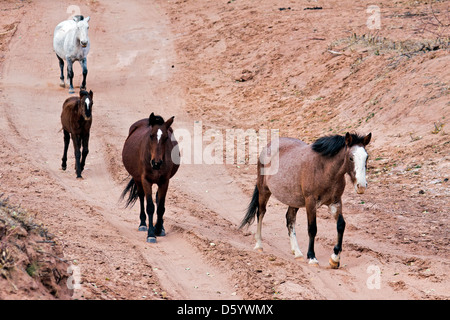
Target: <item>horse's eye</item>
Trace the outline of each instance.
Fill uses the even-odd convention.
[[[353,157],[351,157],[349,158],[352,163],[354,161]]]

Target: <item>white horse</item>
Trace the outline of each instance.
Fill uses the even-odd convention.
[[[87,57],[90,47],[90,43],[88,35],[89,23],[90,17],[85,18],[81,15],[77,15],[71,20],[65,20],[57,25],[54,32],[53,45],[54,50],[58,58],[61,71],[61,81],[60,86],[65,87],[63,70],[64,66],[64,59],[67,63],[67,77],[70,83],[69,93],[74,93],[73,82],[73,61],[79,61],[83,70],[83,81],[80,89],[85,90],[86,88],[86,77],[88,72],[87,67]]]

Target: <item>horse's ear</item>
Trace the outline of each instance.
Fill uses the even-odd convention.
[[[364,146],[368,145],[371,139],[371,133],[370,133],[364,137],[363,140],[363,144]]]
[[[173,116],[167,120],[164,125],[165,125],[166,129],[168,129],[172,124],[174,120],[174,116]]]
[[[93,91],[91,90],[89,91],[89,95],[91,99],[92,101],[93,99]]]
[[[352,137],[348,131],[345,136],[345,142],[346,146],[350,146],[352,142]]]
[[[152,126],[155,124],[156,120],[156,118],[153,112],[152,112],[150,116],[149,117],[149,125]]]
[[[84,20],[87,22],[89,22],[90,18],[90,16],[86,17]]]

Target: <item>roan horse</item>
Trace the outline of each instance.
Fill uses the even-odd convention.
[[[89,23],[90,17],[85,18],[81,15],[77,15],[71,20],[66,20],[58,24],[54,30],[53,47],[59,61],[61,73],[60,78],[60,86],[65,88],[64,77],[64,59],[67,63],[67,76],[70,85],[69,89],[69,93],[75,93],[73,86],[73,61],[79,61],[82,67],[83,73],[83,80],[80,89],[85,91],[86,87],[86,77],[88,72],[87,67],[87,57],[90,47],[90,43],[88,35]]]
[[[246,214],[239,228],[252,224],[257,215],[256,249],[262,250],[261,237],[262,222],[266,209],[266,205],[272,193],[282,203],[289,205],[286,215],[286,220],[291,249],[297,259],[302,259],[303,255],[299,248],[295,231],[296,214],[300,207],[306,207],[308,225],[309,245],[307,255],[310,264],[318,265],[314,250],[314,242],[317,231],[316,218],[316,209],[322,205],[327,205],[331,214],[335,217],[337,224],[337,243],[329,262],[332,268],[339,268],[345,222],[342,213],[342,204],[341,197],[345,188],[345,173],[349,175],[357,193],[363,194],[367,186],[365,174],[368,155],[364,147],[371,141],[371,133],[365,136],[346,133],[345,136],[336,135],[319,138],[311,146],[297,139],[287,138],[280,138],[278,148],[270,144],[262,151],[258,164],[258,174],[256,186]],[[272,172],[265,170],[268,164],[273,165],[275,161],[277,170]]]
[[[92,122],[93,92],[88,92],[81,89],[79,97],[70,97],[64,101],[61,116],[61,121],[64,134],[64,149],[61,166],[62,170],[66,170],[67,166],[67,153],[70,141],[70,138],[72,138],[76,161],[75,168],[78,180],[82,178],[81,173],[84,169],[86,158],[89,152],[89,142],[90,130]],[[81,153],[81,147],[83,148]]]
[[[173,177],[179,168],[180,158],[179,148],[171,127],[174,117],[172,117],[166,121],[160,116],[156,116],[153,112],[148,119],[143,119],[136,122],[130,127],[128,136],[123,147],[122,158],[125,168],[132,177],[121,196],[121,200],[129,193],[126,203],[126,207],[133,205],[138,197],[140,201],[140,220],[139,231],[148,231],[147,238],[147,242],[152,243],[156,243],[156,236],[165,236],[165,231],[163,225],[163,217],[165,210],[165,199],[169,184],[169,180]],[[152,198],[152,184],[158,185],[156,196],[157,214],[157,220],[155,225],[153,225],[153,216],[155,209]],[[147,229],[144,202],[144,198],[147,203],[146,209],[149,220],[149,225]]]

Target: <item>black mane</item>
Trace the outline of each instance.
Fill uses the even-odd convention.
[[[328,136],[322,137],[316,140],[312,145],[312,150],[322,155],[322,156],[331,157],[335,156],[340,150],[344,148],[346,144],[345,140],[345,136],[334,135],[332,136]],[[356,134],[350,134],[351,138],[351,143],[349,147],[354,146],[352,145],[362,144],[364,137]]]
[[[165,122],[162,116],[156,115],[152,112],[152,113],[149,117],[149,126],[158,125],[163,125]]]
[[[73,20],[77,22],[82,21],[84,20],[84,16],[82,15],[75,15],[73,18]]]

